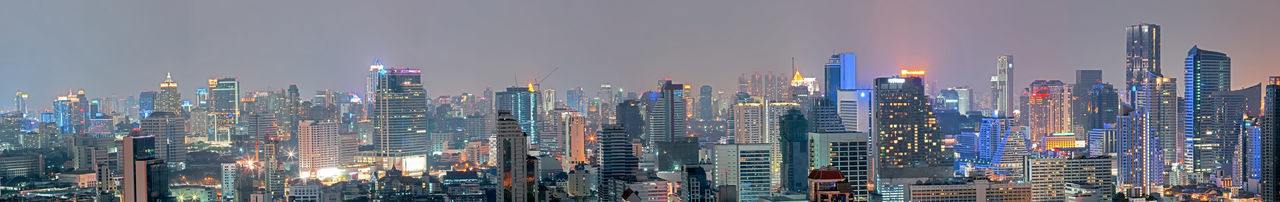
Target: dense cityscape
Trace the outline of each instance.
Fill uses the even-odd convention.
[[[548,80],[565,80],[559,66],[516,77],[519,84],[494,84],[502,87],[464,86],[429,86],[423,77],[455,71],[370,57],[368,65],[350,66],[363,74],[342,76],[363,83],[362,90],[333,90],[325,83],[299,83],[280,88],[245,87],[244,83],[264,82],[228,75],[197,75],[208,80],[183,81],[174,77],[189,71],[178,66],[167,72],[138,72],[128,79],[154,81],[154,87],[122,90],[139,94],[118,95],[73,88],[46,98],[18,89],[0,110],[0,201],[505,201],[690,201],[1280,201],[1280,70],[1273,68],[1233,76],[1231,50],[1205,49],[1196,41],[1160,42],[1165,31],[1160,24],[1133,22],[1105,40],[1124,44],[1124,67],[1073,68],[1074,75],[1028,79],[1019,73],[1035,67],[1016,66],[1014,53],[984,56],[985,67],[965,69],[991,76],[979,78],[989,86],[942,86],[936,81],[962,79],[923,68],[868,66],[859,55],[873,50],[836,51],[829,55],[803,55],[792,58],[790,71],[716,70],[724,77],[737,77],[735,86],[712,86],[710,81],[653,77],[649,86],[622,86],[611,82],[561,89],[542,85]],[[461,89],[475,92],[430,95],[431,89]],[[1162,44],[1178,44],[1177,53],[1161,54]],[[1162,57],[1186,58],[1183,64],[1161,64]],[[893,74],[867,75],[865,69],[892,69]],[[1106,82],[1103,75],[1123,75],[1124,83]],[[1269,78],[1262,82],[1237,79],[1258,74]]]

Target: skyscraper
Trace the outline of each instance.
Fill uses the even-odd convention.
[[[575,110],[573,111],[584,112],[586,109],[586,101],[584,92],[582,88],[580,87],[576,88],[567,90],[565,94],[566,96],[565,104],[571,109]]]
[[[142,91],[139,95],[138,105],[140,114],[139,115],[140,119],[149,117],[151,113],[155,112],[158,91]],[[72,104],[71,107],[75,107]]]
[[[508,87],[505,91],[495,93],[496,100],[495,109],[509,111],[518,122],[521,130],[528,134],[530,138],[530,145],[538,145],[540,140],[538,131],[536,130],[540,126],[538,113],[539,109],[540,94],[535,92],[531,85],[527,87]]]
[[[1088,129],[1097,129],[1102,128],[1107,124],[1115,124],[1120,106],[1119,94],[1111,83],[1101,83],[1091,87],[1088,91],[1088,95],[1091,99],[1087,105],[1087,109],[1086,119],[1090,122],[1084,127]]]
[[[1012,114],[1013,110],[1011,104],[1016,103],[1009,98],[1012,96],[1010,85],[1013,80],[1013,70],[1014,64],[1012,55],[1001,55],[996,58],[996,74],[992,76],[991,81],[992,94],[991,95],[991,101],[994,105],[994,110],[997,111],[1001,114]]]
[[[1218,143],[1217,149],[1211,151],[1218,168],[1211,171],[1219,176],[1217,182],[1222,182],[1221,186],[1238,186],[1243,185],[1245,177],[1243,166],[1245,158],[1249,158],[1247,146],[1251,142],[1248,129],[1252,127],[1249,123],[1251,119],[1255,119],[1261,112],[1260,107],[1262,91],[1261,84],[1237,90],[1213,92],[1210,96],[1210,103],[1213,107],[1213,117],[1208,127],[1212,133],[1210,137],[1216,138]]]
[[[923,79],[919,77],[884,77],[875,79],[875,109],[877,121],[874,130],[878,154],[878,167],[883,168],[951,168],[950,154],[943,147],[943,135],[936,133],[936,120],[928,97],[924,93]],[[912,173],[926,175],[935,173]]]
[[[1044,137],[1056,133],[1067,133],[1071,132],[1071,95],[1065,83],[1058,80],[1035,80],[1030,86],[1027,91],[1028,96],[1027,105],[1027,111],[1022,112],[1027,118],[1027,123],[1031,130],[1029,137],[1033,143],[1040,143],[1044,141]]]
[[[24,117],[30,116],[28,109],[27,111],[28,99],[28,94],[24,93],[20,90],[15,93],[15,99],[14,97],[15,105],[15,110],[23,114]]]
[[[687,135],[686,129],[686,113],[685,94],[683,84],[674,84],[670,80],[666,80],[659,85],[661,91],[654,105],[648,107],[647,119],[648,123],[648,140],[650,145],[663,142],[671,142],[677,137],[682,137]]]
[[[700,119],[708,121],[715,120],[717,114],[715,108],[713,97],[714,93],[712,87],[709,85],[704,85],[699,88],[698,110],[698,115]]]
[[[181,105],[181,96],[178,90],[178,84],[172,80],[171,74],[166,74],[166,78],[160,85],[160,90],[155,99],[155,111],[160,112],[169,112],[180,115],[182,114],[180,109]]]
[[[211,78],[208,83],[210,91],[208,99],[209,101],[209,113],[214,116],[213,123],[213,137],[229,137],[227,138],[210,138],[210,141],[216,144],[219,143],[226,144],[230,143],[230,137],[234,130],[235,124],[239,123],[241,103],[239,98],[240,92],[239,85],[237,78],[229,77],[221,77],[217,78]]]
[[[1271,76],[1266,86],[1264,102],[1265,109],[1261,117],[1260,125],[1262,129],[1261,142],[1261,176],[1260,180],[1261,188],[1260,193],[1262,201],[1275,201],[1280,200],[1280,76]]]
[[[299,164],[298,169],[304,174],[301,176],[316,176],[320,170],[328,168],[337,168],[340,164],[339,153],[341,142],[338,132],[340,123],[330,120],[326,121],[308,120],[304,120],[299,123],[298,146],[298,158]]]
[[[630,140],[632,139],[626,132],[623,126],[615,124],[605,124],[599,134],[599,159],[600,167],[599,176],[600,186],[598,191],[602,200],[607,201],[618,197],[622,191],[612,190],[612,186],[605,186],[613,183],[608,182],[615,180],[623,180],[623,178],[634,178],[638,169],[638,159],[634,154],[633,148]]]
[[[825,66],[824,71],[825,82],[823,91],[827,99],[835,101],[838,97],[838,90],[851,90],[856,89],[856,55],[852,53],[841,53],[832,55]]]
[[[380,60],[376,59],[370,66],[366,78],[366,84],[365,88],[364,101],[368,103],[376,102],[376,98],[379,81],[381,80],[381,76],[383,75],[382,71],[384,67]]]
[[[381,69],[376,91],[374,129],[374,138],[372,142],[380,158],[379,166],[383,169],[394,167],[407,172],[420,172],[426,169],[426,159],[429,143],[428,134],[428,112],[426,92],[421,81],[420,70],[397,68],[393,69]]]
[[[732,195],[723,191],[716,198],[735,198],[739,201],[758,201],[768,196],[772,186],[770,178],[765,176],[770,176],[770,158],[771,145],[767,144],[721,144],[715,146],[715,178],[718,186],[731,186],[736,195]]]
[[[134,202],[143,202],[171,200],[169,189],[167,167],[163,160],[157,159],[155,155],[154,138],[149,135],[143,135],[138,131],[134,131],[122,140],[124,146],[120,149],[123,166],[123,183],[124,187],[121,191],[123,196],[123,201]]]
[[[840,171],[849,184],[852,193],[850,197],[851,201],[870,201],[871,185],[871,180],[874,175],[872,167],[871,139],[868,133],[818,132],[816,133],[809,133],[808,142],[812,168],[832,168]],[[817,189],[815,186],[810,189]]]
[[[1068,158],[1058,157],[1037,157],[1027,159],[1028,180],[1032,185],[1032,196],[1034,201],[1061,201],[1066,199],[1066,184],[1071,183],[1086,184],[1104,188],[1102,196],[1108,198],[1112,195],[1111,189],[1114,185],[1114,178],[1111,174],[1112,158],[1107,156],[1095,157],[1087,157],[1081,156]]]
[[[1147,108],[1127,108],[1121,111],[1121,115],[1117,117],[1116,130],[1116,145],[1118,173],[1117,178],[1117,190],[1125,193],[1130,196],[1141,196],[1153,193],[1160,192],[1165,184],[1165,174],[1164,151],[1161,147],[1160,136],[1156,134],[1154,130],[1149,129]]]
[[[624,128],[624,132],[631,138],[642,138],[644,131],[645,123],[640,112],[641,111],[640,102],[633,99],[628,99],[617,104],[616,109],[616,119],[615,123]]]
[[[1174,168],[1180,165],[1186,165],[1181,158],[1187,156],[1186,138],[1182,136],[1180,128],[1182,121],[1177,117],[1179,104],[1175,79],[1154,75],[1146,75],[1148,80],[1141,85],[1137,93],[1138,97],[1136,105],[1143,117],[1143,127],[1149,135],[1153,136],[1159,143],[1159,147],[1162,151],[1164,172],[1175,172]],[[1180,175],[1173,175],[1172,177],[1185,177]],[[1173,182],[1178,179],[1165,179]]]
[[[1071,118],[1073,127],[1077,126],[1086,131],[1093,128],[1090,127],[1094,121],[1092,114],[1095,114],[1097,108],[1092,107],[1093,100],[1095,99],[1090,92],[1096,84],[1102,84],[1102,70],[1077,70],[1075,83],[1072,87],[1071,91],[1072,103],[1071,102],[1072,111]],[[1082,133],[1084,131],[1072,131]]]
[[[786,114],[779,117],[780,121],[780,137],[778,145],[781,151],[779,155],[781,160],[781,183],[782,187],[793,193],[807,193],[809,188],[807,177],[810,167],[808,135],[808,123],[803,114],[799,109],[792,108],[788,110]]]
[[[1193,177],[1203,182],[1208,180],[1211,173],[1223,166],[1219,160],[1226,160],[1219,158],[1218,151],[1234,148],[1226,144],[1225,131],[1214,131],[1213,122],[1216,116],[1235,116],[1239,118],[1239,114],[1215,114],[1216,108],[1211,99],[1213,93],[1231,91],[1231,59],[1224,53],[1201,49],[1194,45],[1189,51],[1185,61],[1185,96],[1183,114],[1183,132],[1194,146],[1192,146],[1190,163],[1193,168]]]
[[[1160,62],[1161,30],[1159,25],[1151,24],[1139,24],[1126,27],[1126,101],[1132,103],[1138,98],[1137,93],[1142,84],[1147,81],[1148,73],[1152,73],[1156,76],[1162,76]]]
[[[153,136],[155,157],[168,163],[170,167],[179,168],[184,167],[186,160],[187,152],[186,141],[187,135],[185,119],[175,113],[169,112],[155,112],[149,117],[141,120],[140,124],[141,132],[150,136]]]
[[[533,193],[537,176],[529,168],[529,158],[534,158],[528,155],[528,137],[521,129],[519,122],[510,111],[499,110],[497,115],[496,164],[498,178],[496,181],[500,190],[498,194],[498,201],[507,202],[521,202],[534,200]]]

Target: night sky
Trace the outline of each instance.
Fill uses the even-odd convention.
[[[423,81],[432,97],[524,84],[560,67],[542,86],[561,90],[582,85],[591,96],[602,81],[631,91],[653,89],[662,78],[695,85],[708,84],[732,94],[739,74],[757,71],[789,72],[792,59],[806,77],[821,77],[819,69],[832,52],[857,52],[860,85],[869,85],[872,77],[892,75],[904,67],[929,70],[928,80],[937,88],[968,85],[987,95],[996,55],[1015,54],[1015,87],[1023,88],[1034,79],[1060,79],[1074,84],[1074,69],[1103,69],[1106,81],[1123,86],[1124,26],[1151,22],[1163,26],[1163,73],[1181,80],[1186,52],[1196,42],[1201,48],[1224,52],[1233,58],[1233,89],[1255,84],[1280,73],[1274,59],[1280,56],[1280,1],[953,1],[777,1],[773,0],[657,1],[516,0],[452,1],[36,1],[0,0],[0,93],[0,109],[13,110],[10,92],[20,89],[31,94],[32,111],[46,109],[55,97],[72,89],[85,89],[91,97],[136,96],[139,90],[155,90],[167,71],[173,73],[186,100],[212,76],[240,76],[243,91],[279,89],[296,82],[308,98],[314,90],[327,89],[362,92],[366,68],[378,57],[387,65],[424,69]]]

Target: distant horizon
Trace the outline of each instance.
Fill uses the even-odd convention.
[[[1270,19],[1280,19],[1279,2],[1220,2],[1104,1],[1040,2],[994,1],[892,2],[888,1],[748,2],[726,1],[688,2],[359,2],[327,1],[302,3],[280,2],[22,2],[0,8],[0,23],[22,28],[0,33],[0,66],[10,78],[0,80],[0,93],[23,92],[29,94],[30,111],[49,109],[53,99],[69,90],[84,89],[91,98],[137,96],[140,91],[157,90],[166,72],[172,72],[184,99],[191,99],[208,78],[223,76],[239,77],[242,92],[280,89],[296,82],[305,98],[322,89],[363,93],[364,72],[376,58],[391,66],[423,69],[423,82],[430,97],[482,92],[486,86],[495,91],[541,78],[557,68],[541,86],[562,91],[580,86],[591,96],[603,82],[637,93],[654,89],[663,78],[697,87],[706,84],[729,94],[736,92],[737,76],[758,71],[790,75],[792,61],[805,77],[822,79],[822,66],[832,53],[851,52],[858,55],[859,86],[869,86],[872,78],[896,75],[899,68],[924,69],[934,91],[953,86],[970,86],[979,97],[990,93],[988,79],[995,72],[995,56],[1009,54],[1015,57],[1015,93],[1037,78],[1075,83],[1074,70],[1103,69],[1104,82],[1122,85],[1124,74],[1124,26],[1149,22],[1163,26],[1162,73],[1183,82],[1183,61],[1192,46],[1226,53],[1233,59],[1233,90],[1247,87],[1280,73],[1267,59],[1279,53],[1280,41],[1273,39],[1280,31]],[[11,96],[0,101],[5,112],[15,108]]]

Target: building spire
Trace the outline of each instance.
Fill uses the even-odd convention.
[[[169,83],[173,82],[171,75],[171,72],[167,72],[166,74],[166,78],[165,78],[164,82]]]

